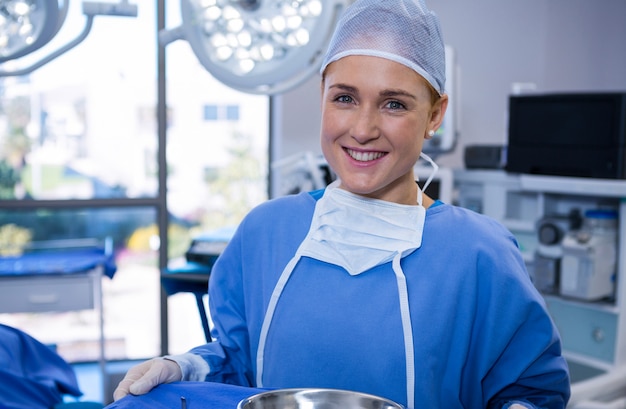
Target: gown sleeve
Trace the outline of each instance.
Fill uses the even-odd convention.
[[[208,289],[210,314],[213,319],[212,337],[215,341],[195,348],[189,351],[205,359],[210,369],[204,380],[246,386],[255,386],[256,352],[260,332],[269,298],[282,271],[294,254],[308,230],[315,204],[314,198],[306,192],[297,195],[271,200],[253,209],[240,224],[228,245],[213,266]]]
[[[560,409],[565,408],[570,392],[569,374],[567,364],[561,353],[561,342],[560,337],[542,298],[529,278],[515,239],[509,235],[509,240],[505,240],[505,245],[486,250],[478,259],[478,273],[490,278],[480,284],[479,315],[487,318],[480,321],[476,330],[478,342],[483,345],[475,350],[480,351],[484,359],[475,365],[490,365],[483,380],[483,386],[486,396],[490,396],[487,408],[506,408],[512,403],[518,403],[530,408]]]
[[[212,331],[212,337],[215,341],[194,348],[188,352],[201,357],[208,365],[209,371],[205,378],[206,381],[226,383],[244,386],[252,386],[253,377],[251,364],[248,328],[243,297],[242,260],[241,253],[242,227],[240,227],[214,265],[209,282],[209,303],[211,316],[220,318],[214,321],[214,327]],[[193,379],[193,373],[188,376]],[[195,366],[200,370],[201,366]]]

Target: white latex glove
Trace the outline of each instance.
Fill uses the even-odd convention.
[[[133,367],[129,370],[114,392],[112,398],[116,401],[130,394],[137,395],[141,395],[148,392],[158,385],[164,383],[169,383],[182,380],[182,371],[178,364],[174,361],[162,358],[154,358]]]

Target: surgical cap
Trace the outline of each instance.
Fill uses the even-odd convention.
[[[330,63],[351,55],[361,55],[381,57],[400,63],[414,70],[431,84],[440,95],[445,92],[445,49],[439,21],[436,15],[426,7],[424,0],[357,0],[345,10],[338,22],[331,40],[320,71],[322,74]]]

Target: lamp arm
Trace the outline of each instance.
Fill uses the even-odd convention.
[[[22,68],[15,70],[0,70],[0,77],[17,76],[21,76],[29,74],[39,68],[80,44],[88,35],[93,25],[94,15],[86,15],[86,22],[82,32],[73,40],[40,60],[27,67]]]
[[[165,46],[175,41],[180,40],[185,40],[185,33],[184,26],[182,25],[171,29],[163,29],[159,31],[158,36],[158,41],[160,45]]]

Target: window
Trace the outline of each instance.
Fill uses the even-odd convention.
[[[235,105],[230,105],[226,106],[226,119],[231,121],[235,121],[239,120],[239,106]]]
[[[204,108],[204,120],[207,121],[213,121],[218,120],[219,117],[218,112],[218,106],[216,105],[205,105]]]
[[[184,262],[184,254],[194,236],[215,229],[237,225],[249,209],[267,198],[269,98],[244,94],[223,86],[201,67],[187,44],[178,41],[167,46],[167,146],[159,146],[157,121],[156,6],[140,1],[137,19],[101,19],[81,45],[27,76],[0,78],[0,227],[11,225],[28,232],[32,241],[43,241],[57,238],[114,237],[117,271],[112,279],[103,279],[107,359],[142,359],[160,354],[159,302],[160,284],[159,251],[165,251],[171,264]],[[62,355],[72,362],[93,359],[97,326],[87,311],[56,314],[0,314],[0,322],[26,330],[46,342],[57,344]],[[195,301],[191,294],[178,294],[169,298],[169,353],[180,353],[204,341]],[[159,248],[159,168],[167,171],[168,249]],[[63,29],[50,47],[65,43],[84,22],[79,3],[72,3]],[[167,26],[180,24],[180,0],[166,0]],[[60,327],[83,320],[84,331],[59,331]],[[158,149],[165,149],[168,163],[158,163]]]

